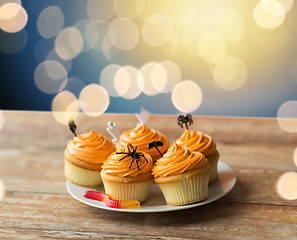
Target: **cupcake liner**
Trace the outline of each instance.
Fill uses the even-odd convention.
[[[208,184],[210,172],[208,171],[201,175],[190,178],[181,177],[180,180],[171,182],[159,183],[158,184],[163,194],[168,205],[184,205],[193,203],[205,200],[208,196]]]
[[[124,183],[112,182],[107,180],[103,178],[102,180],[104,185],[106,194],[109,194],[113,199],[120,200],[128,201],[129,200],[136,200],[140,202],[144,202],[147,198],[149,193],[150,187],[153,181],[154,180],[144,181],[146,182],[130,183]]]
[[[100,174],[100,171],[95,171],[86,169],[76,166],[65,159],[64,170],[65,177],[71,182],[77,185],[88,187],[94,187],[99,186],[102,182]]]
[[[215,182],[218,178],[217,169],[218,160],[214,160],[216,161],[208,162],[208,164],[211,168],[210,176],[208,185],[210,185]]]

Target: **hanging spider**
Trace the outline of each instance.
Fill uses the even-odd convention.
[[[143,157],[146,161],[147,163],[148,161],[142,152],[136,152],[137,148],[137,146],[134,148],[132,144],[129,144],[132,149],[132,151],[128,152],[116,152],[116,154],[123,154],[127,155],[123,157],[118,161],[120,161],[130,156],[132,159],[131,163],[130,164],[129,169],[130,169],[132,165],[134,160],[136,161],[137,166],[138,170],[140,170],[138,162],[140,159],[140,157]]]
[[[182,129],[184,124],[185,124],[186,129],[188,129],[188,125],[189,123],[189,127],[193,122],[192,117],[192,115],[188,114],[186,116],[182,115],[179,115],[177,119],[178,123],[178,125],[180,125]]]

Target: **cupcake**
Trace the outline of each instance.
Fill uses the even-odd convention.
[[[138,151],[138,148],[133,146],[130,144],[125,144],[124,146],[118,149],[110,155],[104,163],[102,167],[101,176],[104,186],[106,194],[110,195],[113,198],[111,199],[128,201],[131,200],[136,200],[140,202],[144,202],[147,198],[149,193],[150,187],[153,181],[153,177],[151,174],[151,170],[153,161],[151,157],[148,153]]]
[[[207,160],[203,154],[198,152],[191,152],[188,148],[184,148],[175,143],[174,143],[163,156],[156,161],[156,165],[152,168],[152,173],[154,177],[154,181],[158,184],[163,194],[168,205],[184,205],[198,202],[207,199],[208,195],[208,183],[211,170],[207,163]]]
[[[190,130],[186,128],[182,136],[175,141],[178,145],[189,148],[192,152],[199,152],[203,154],[207,159],[208,164],[211,168],[211,172],[209,181],[209,185],[216,181],[218,177],[217,170],[217,165],[219,158],[219,154],[217,150],[216,145],[211,137],[203,132]]]
[[[153,161],[154,161],[161,156],[160,155],[158,151],[154,148],[152,148],[148,149],[148,144],[152,143],[150,142],[158,141],[163,143],[163,145],[158,148],[162,155],[166,152],[169,146],[169,142],[167,137],[165,135],[154,129],[150,128],[143,124],[139,124],[133,129],[125,131],[120,135],[119,142],[118,142],[120,146],[124,146],[128,143],[132,144],[132,145],[137,147],[138,151],[142,152],[146,152],[152,157]]]
[[[64,153],[64,157],[65,167],[64,169],[65,177],[71,182],[78,185],[88,187],[94,187],[99,185],[102,183],[100,175],[101,167],[103,163],[111,153],[115,151],[115,147],[111,140],[107,139],[104,135],[97,133],[92,130],[89,132],[78,135],[73,131],[75,133],[75,137],[70,141],[68,143]]]

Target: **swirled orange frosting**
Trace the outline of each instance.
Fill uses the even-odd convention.
[[[204,133],[197,131],[190,130],[186,129],[181,137],[176,140],[175,142],[181,146],[189,148],[191,151],[195,151],[200,152],[204,155],[207,156],[216,152],[216,145],[213,140],[210,136]]]
[[[149,154],[144,152],[143,151],[143,156],[139,156],[139,158],[133,160],[132,156],[127,155],[132,151],[131,145],[127,144],[126,145],[118,149],[109,156],[102,166],[102,170],[103,168],[107,174],[114,175],[121,177],[130,176],[134,177],[140,174],[150,172],[152,167],[153,161]],[[137,149],[136,153],[141,153],[137,147]]]
[[[167,150],[169,146],[169,142],[167,137],[165,135],[154,129],[147,127],[143,124],[137,126],[133,129],[129,130],[123,132],[120,137],[119,142],[120,145],[123,146],[128,143],[132,144],[133,146],[137,146],[137,149],[142,152],[146,152],[152,156],[153,157],[160,156],[158,152],[155,148],[148,149],[147,146],[150,143],[154,141],[160,141],[163,143],[163,147],[159,147],[160,152],[163,153]]]
[[[67,145],[66,151],[71,155],[76,158],[89,163],[102,164],[113,151],[115,151],[115,147],[111,140],[107,139],[104,135],[97,133],[92,130],[90,132],[84,133],[79,135],[71,140]]]
[[[153,169],[152,168],[152,173],[155,178],[160,177],[164,177],[181,174],[186,171],[198,168],[207,165],[207,161],[204,155],[198,152],[192,152],[187,148],[182,147],[175,143],[167,150],[163,157],[158,159]]]

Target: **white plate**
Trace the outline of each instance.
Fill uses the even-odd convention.
[[[91,206],[99,208],[113,211],[130,212],[136,213],[155,212],[160,212],[173,211],[191,208],[204,205],[212,202],[222,197],[228,193],[234,186],[236,181],[236,177],[234,173],[230,167],[226,164],[220,161],[219,160],[218,167],[218,173],[219,179],[209,187],[208,199],[197,203],[187,205],[177,206],[171,206],[167,205],[162,193],[157,184],[153,183],[151,187],[148,199],[138,208],[134,209],[120,209],[107,207],[105,203],[99,201],[88,199],[84,197],[85,192],[89,190],[104,192],[103,184],[100,188],[94,188],[82,187],[74,184],[68,181],[66,182],[66,186],[69,193],[73,197],[81,202]]]

